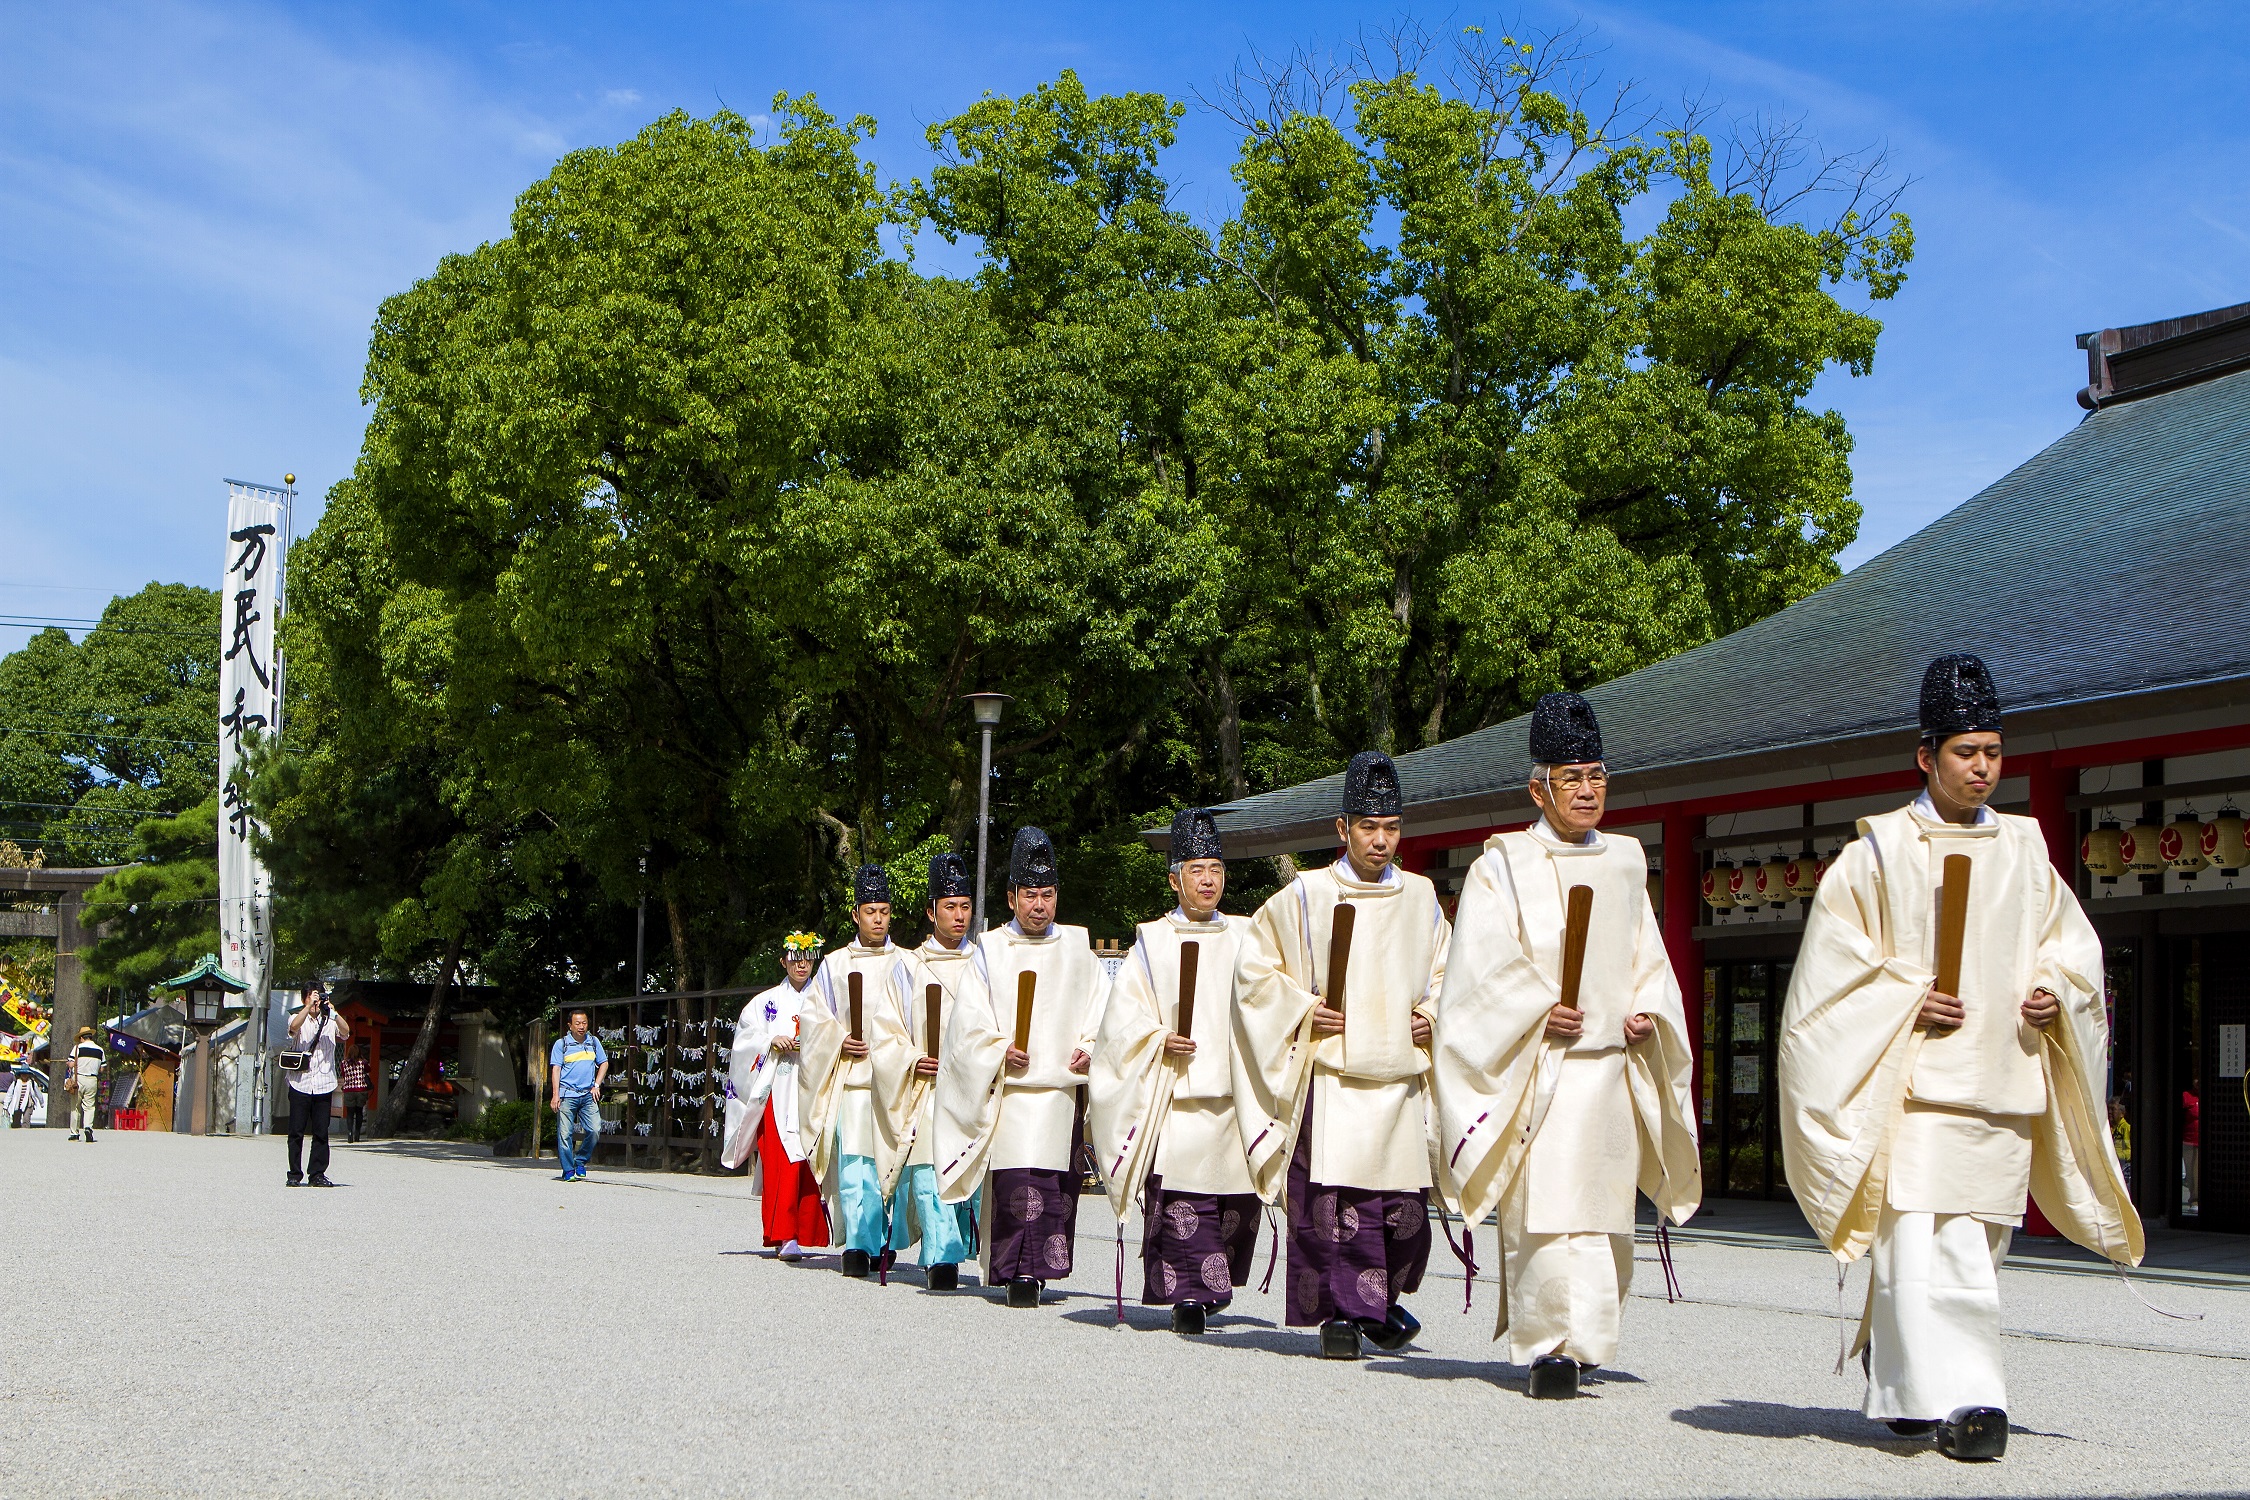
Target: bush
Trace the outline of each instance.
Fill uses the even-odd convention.
[[[556,1115],[551,1108],[531,1100],[514,1100],[489,1105],[471,1124],[459,1127],[457,1138],[489,1142],[498,1142],[525,1131],[536,1108],[540,1121],[541,1145],[554,1144]]]

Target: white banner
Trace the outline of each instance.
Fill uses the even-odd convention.
[[[220,695],[218,864],[220,887],[221,966],[249,984],[251,997],[261,995],[269,978],[270,877],[252,851],[253,822],[237,767],[244,745],[277,729],[282,682],[274,651],[274,624],[278,605],[284,516],[281,491],[229,481],[228,532],[222,597]]]

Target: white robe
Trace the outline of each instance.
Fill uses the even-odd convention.
[[[1514,1363],[1558,1351],[1589,1365],[1611,1360],[1631,1270],[1636,1188],[1674,1223],[1685,1222],[1701,1202],[1691,1049],[1682,999],[1648,898],[1646,853],[1630,836],[1599,835],[1585,844],[1563,844],[1542,822],[1527,830],[1494,836],[1467,875],[1435,1027],[1434,1093],[1446,1171],[1470,1225],[1499,1209],[1501,1298],[1495,1337],[1507,1336]],[[1580,1037],[1567,1043],[1546,1037],[1547,1013],[1559,1002],[1567,892],[1580,884],[1594,891],[1578,1001],[1584,1019]],[[1646,1041],[1627,1046],[1623,1023],[1634,1014],[1650,1016],[1657,1030]]]
[[[936,1108],[935,1080],[916,1071],[916,1064],[928,1053],[927,987],[934,982],[940,989],[940,1021],[936,1040],[942,1042],[947,1021],[965,986],[978,983],[975,944],[965,942],[960,949],[949,949],[930,936],[895,968],[884,1006],[870,1011],[868,1022],[874,1094],[878,1176],[883,1191],[888,1197],[906,1167],[933,1164]]]
[[[1023,1168],[1077,1170],[1069,1150],[1076,1116],[1076,1090],[1085,1080],[1068,1069],[1073,1052],[1094,1050],[1110,985],[1083,927],[1056,924],[1034,939],[1012,921],[979,937],[973,975],[947,1020],[937,1089],[936,1152],[941,1201],[966,1202],[991,1171]],[[1036,973],[1026,1072],[1006,1076],[1003,1062],[1015,1034],[1020,973]]]
[[[1432,1015],[1444,977],[1451,932],[1430,880],[1392,867],[1377,884],[1358,881],[1341,859],[1333,867],[1303,872],[1262,906],[1251,922],[1238,963],[1233,1051],[1234,1093],[1254,1183],[1265,1203],[1281,1199],[1309,1093],[1314,1102],[1310,1178],[1316,1183],[1369,1190],[1412,1191],[1437,1185],[1425,1080],[1430,1057],[1411,1040],[1414,1014]],[[1326,983],[1334,911],[1348,900],[1357,912],[1344,1004],[1346,1030],[1339,1036],[1312,1038],[1312,1011]]]
[[[1910,807],[1868,819],[1825,877],[1813,905],[1783,1014],[1777,1058],[1785,1171],[1808,1221],[1841,1262],[1876,1249],[1860,1347],[1872,1340],[1868,1416],[1941,1419],[1960,1405],[2005,1406],[2000,1374],[1997,1264],[2028,1195],[2062,1234],[2115,1262],[2138,1263],[2144,1243],[2107,1127],[2104,1064],[2108,1042],[2099,941],[2068,884],[2053,870],[2036,821],[1986,812],[1975,827],[1957,827]],[[1950,1036],[1916,1029],[1920,1005],[1934,984],[1937,904],[1944,855],[1966,853],[1974,861],[1960,995],[1968,1020]],[[2020,1008],[2036,988],[2051,991],[2062,1004],[2059,1020],[2042,1031],[2020,1021]]]
[[[797,990],[786,980],[752,997],[738,1017],[729,1056],[729,1087],[721,1160],[731,1170],[750,1160],[756,1177],[755,1140],[767,1101],[772,1102],[780,1146],[791,1162],[805,1159],[798,1126],[798,1054],[773,1052],[774,1038],[795,1035],[806,992]]]
[[[903,950],[888,941],[880,948],[869,948],[856,941],[827,954],[811,979],[804,1011],[801,1060],[802,1132],[806,1153],[826,1195],[833,1199],[839,1191],[842,1156],[876,1157],[872,1058],[846,1059],[841,1049],[850,1034],[849,975],[861,975],[863,1035],[877,1009],[890,1003],[893,970],[903,961]]]
[[[1139,925],[1137,940],[1112,986],[1088,1081],[1088,1129],[1113,1208],[1122,1217],[1153,1169],[1166,1191],[1219,1195],[1255,1192],[1234,1108],[1232,1050],[1235,968],[1247,921],[1220,915],[1207,922],[1189,922],[1177,908],[1166,917]],[[1191,941],[1198,946],[1193,1024],[1197,1051],[1189,1060],[1167,1057],[1163,1045],[1177,1028],[1182,948]]]

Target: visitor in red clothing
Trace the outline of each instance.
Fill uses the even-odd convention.
[[[831,1239],[817,1180],[800,1139],[797,1080],[797,1017],[819,957],[821,940],[813,933],[793,933],[784,941],[784,981],[752,998],[740,1014],[730,1050],[726,1128],[721,1159],[732,1169],[756,1156],[764,1242],[781,1260],[796,1261],[807,1247],[826,1247]]]

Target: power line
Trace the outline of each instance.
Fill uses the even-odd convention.
[[[195,748],[217,748],[218,740],[181,740],[150,736],[103,732],[57,730],[22,724],[0,724],[0,732],[11,732],[43,736],[165,744]]]
[[[24,628],[103,629],[109,632],[159,633],[205,637],[216,643],[220,634],[216,619],[212,629],[129,620],[109,621],[93,617],[66,617],[11,614],[0,614],[0,627]]]

